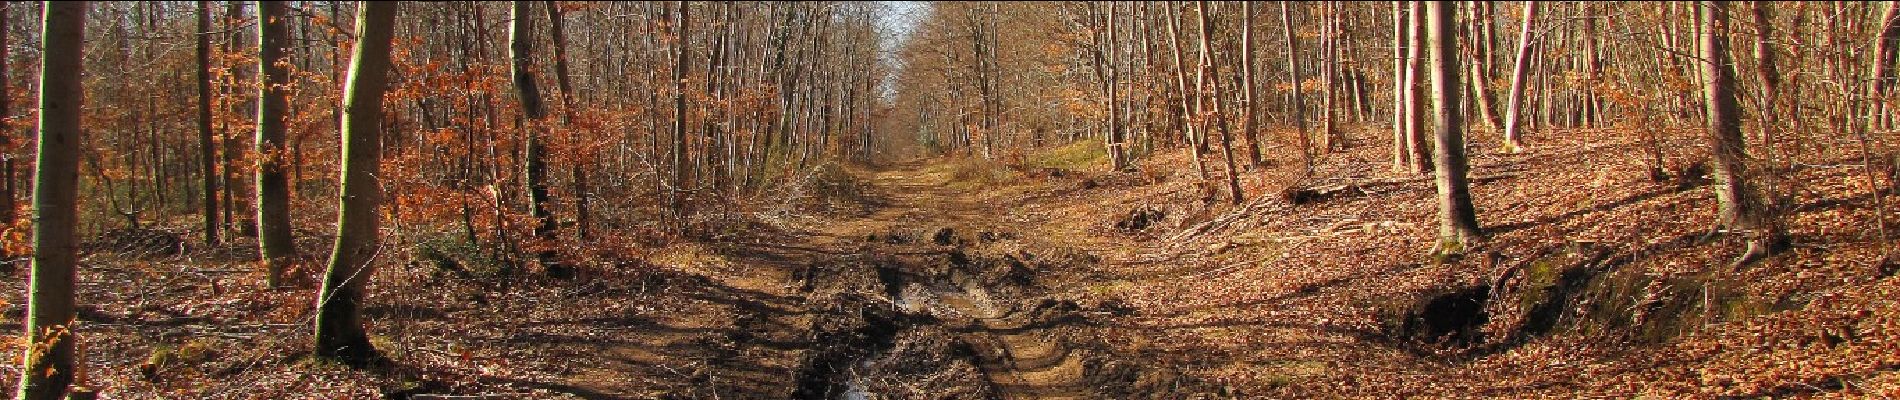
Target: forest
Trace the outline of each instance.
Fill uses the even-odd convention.
[[[1900,191],[1900,1],[1275,1],[442,1],[50,1],[0,3],[0,354],[0,390],[21,399],[681,399],[1900,398],[1900,269],[1894,208]]]

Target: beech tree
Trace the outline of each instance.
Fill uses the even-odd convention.
[[[33,251],[23,337],[25,342],[18,396],[19,400],[52,400],[64,398],[77,377],[80,365],[75,361],[79,339],[74,329],[76,322],[76,266],[79,250],[75,232],[78,222],[78,175],[82,133],[81,117],[85,104],[82,76],[87,2],[49,1],[45,2],[41,41],[41,77],[39,103],[39,136],[33,194]]]
[[[379,209],[384,197],[379,180],[382,151],[384,95],[387,90],[395,18],[399,2],[364,2],[358,5],[350,70],[345,87],[340,180],[338,233],[317,299],[318,311],[315,321],[314,352],[317,356],[359,365],[373,361],[377,356],[362,323],[363,291],[374,272],[380,222]]]
[[[211,30],[210,1],[201,0],[196,3],[197,30],[194,34],[196,41],[196,67],[198,104],[197,111],[198,145],[202,190],[201,214],[204,239],[207,244],[215,244],[219,242],[218,198],[217,151],[214,145],[210,35]]]
[[[297,253],[293,239],[290,215],[290,183],[286,168],[289,157],[285,134],[289,102],[291,61],[287,56],[289,36],[288,3],[281,1],[259,1],[258,76],[262,81],[259,87],[257,128],[254,152],[258,158],[256,175],[257,216],[260,257],[267,266],[266,285],[273,288],[282,285],[285,266]]]
[[[1538,5],[1537,1],[1524,1],[1522,27],[1515,59],[1505,115],[1504,134],[1505,147],[1506,152],[1519,152],[1523,150],[1520,132],[1522,128],[1520,119],[1525,87],[1529,70],[1530,57],[1533,44],[1533,28],[1537,13]]]
[[[1712,169],[1716,182],[1715,188],[1720,210],[1719,224],[1724,228],[1745,238],[1747,244],[1743,254],[1734,262],[1741,264],[1758,260],[1779,251],[1785,239],[1775,220],[1774,207],[1751,179],[1746,149],[1741,130],[1741,113],[1735,93],[1734,67],[1731,63],[1727,38],[1729,27],[1728,3],[1723,1],[1704,1],[1699,8],[1700,24],[1700,62],[1705,80],[1703,90],[1707,119],[1707,137],[1712,153]]]
[[[524,115],[521,125],[525,142],[523,158],[524,183],[527,189],[529,214],[536,220],[532,234],[543,248],[535,252],[536,258],[543,266],[553,266],[555,255],[551,247],[555,237],[556,222],[548,208],[550,197],[547,181],[546,146],[542,133],[545,128],[547,114],[545,104],[541,97],[534,65],[534,39],[532,35],[532,13],[528,10],[534,2],[521,0],[511,2],[509,37],[509,48],[511,75]]]
[[[1453,11],[1446,3],[1432,2],[1426,5],[1426,18],[1431,58],[1432,89],[1434,109],[1434,151],[1437,170],[1436,181],[1439,211],[1440,241],[1434,253],[1459,253],[1482,236],[1471,197],[1466,174],[1468,170],[1464,139],[1465,123],[1460,101],[1460,74]]]

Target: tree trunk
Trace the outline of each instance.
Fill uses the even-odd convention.
[[[21,381],[17,398],[23,400],[50,400],[62,398],[78,376],[76,369],[82,366],[75,362],[78,337],[71,328],[75,320],[76,260],[79,251],[75,236],[77,221],[78,158],[81,148],[83,97],[82,79],[86,2],[45,2],[42,49],[40,112],[37,168],[33,192],[33,251],[24,334],[26,339]]]
[[[553,43],[555,68],[559,99],[562,105],[561,124],[571,129],[574,112],[573,97],[565,48],[565,35],[563,21],[556,1],[548,0],[545,5],[550,22],[550,32]],[[589,236],[589,198],[585,166],[593,165],[590,149],[575,149],[581,156],[571,166],[570,173],[574,187],[576,238],[585,241]]]
[[[1460,93],[1457,44],[1452,5],[1436,2],[1426,4],[1427,22],[1431,51],[1431,68],[1434,109],[1435,142],[1434,146],[1437,169],[1436,183],[1440,213],[1440,241],[1434,252],[1439,254],[1460,253],[1472,242],[1481,238],[1482,232],[1477,222],[1466,175],[1468,170],[1464,141],[1465,123],[1459,97]]]
[[[338,232],[318,300],[318,312],[315,323],[314,355],[356,365],[366,365],[378,357],[365,332],[361,316],[364,288],[374,272],[373,260],[379,248],[379,207],[383,199],[379,181],[381,154],[383,96],[388,87],[388,74],[395,16],[399,2],[362,2],[358,9],[352,62],[343,97],[345,112],[341,135],[342,161]]]
[[[14,182],[14,153],[11,149],[13,140],[13,125],[0,121],[0,149],[7,149],[0,156],[0,222],[10,227],[17,220],[16,193]],[[11,118],[10,101],[11,91],[7,63],[3,60],[9,60],[8,23],[9,14],[6,7],[0,5],[0,118]],[[11,251],[0,250],[1,255],[11,258]]]
[[[509,45],[513,79],[524,114],[522,125],[525,129],[525,152],[523,156],[524,182],[529,195],[529,213],[537,222],[532,232],[537,242],[535,254],[537,261],[545,267],[553,267],[556,222],[547,208],[550,200],[547,182],[546,147],[543,131],[547,114],[533,69],[533,55],[532,14],[529,9],[533,2],[517,0],[512,3]]]
[[[1772,137],[1777,127],[1779,116],[1778,98],[1781,78],[1777,66],[1777,58],[1770,44],[1773,27],[1769,2],[1759,0],[1751,2],[1751,14],[1755,23],[1754,47],[1756,57],[1756,68],[1757,80],[1760,85],[1761,93],[1758,97],[1760,119],[1757,142],[1772,150]]]
[[[1407,71],[1408,62],[1407,17],[1408,8],[1405,1],[1393,1],[1393,88],[1392,153],[1392,170],[1403,171],[1410,167],[1415,160],[1411,157],[1408,134],[1410,102],[1407,96],[1409,92],[1407,79],[1409,75]]]
[[[1894,123],[1893,113],[1889,111],[1892,107],[1888,104],[1892,89],[1896,84],[1896,62],[1900,60],[1900,2],[1889,1],[1885,10],[1880,17],[1878,32],[1871,55],[1872,61],[1868,95],[1872,102],[1868,122],[1875,129],[1890,129]]]
[[[1705,80],[1703,89],[1707,118],[1707,136],[1712,151],[1713,167],[1720,210],[1719,223],[1728,230],[1740,233],[1749,241],[1743,255],[1736,260],[1737,264],[1752,262],[1779,251],[1783,241],[1782,234],[1775,224],[1772,205],[1752,184],[1747,167],[1747,156],[1741,130],[1741,114],[1734,88],[1734,68],[1730,61],[1727,35],[1729,28],[1727,3],[1722,1],[1705,1],[1701,10],[1700,57]]]
[[[1243,129],[1243,136],[1246,140],[1247,152],[1251,165],[1257,168],[1265,167],[1258,141],[1258,100],[1256,96],[1255,61],[1253,31],[1256,2],[1244,2],[1241,43],[1241,64],[1243,79],[1243,100],[1245,125]]]
[[[297,253],[293,239],[290,214],[290,194],[286,165],[287,149],[284,145],[290,81],[287,49],[289,36],[288,3],[281,1],[259,1],[259,76],[262,80],[259,90],[257,132],[254,147],[259,160],[255,177],[259,235],[259,253],[267,268],[266,285],[273,288],[282,287],[284,269]]]
[[[687,180],[687,171],[685,163],[687,120],[688,114],[686,94],[690,35],[689,3],[681,0],[677,5],[679,9],[674,27],[677,37],[674,45],[678,46],[674,73],[675,87],[674,99],[675,105],[672,164],[674,176],[674,184],[671,191],[671,208],[682,222],[685,218],[684,211]]]
[[[1222,148],[1227,174],[1226,179],[1232,204],[1241,204],[1244,199],[1244,193],[1238,181],[1238,174],[1232,147],[1232,134],[1221,103],[1223,95],[1219,81],[1219,71],[1215,63],[1211,40],[1214,24],[1209,16],[1210,10],[1208,1],[1199,1],[1201,12],[1197,13],[1201,27],[1200,44],[1200,65],[1199,69],[1202,74],[1200,81],[1213,86],[1210,111],[1213,115],[1214,123],[1221,132]]]
[[[1484,29],[1490,24],[1489,16],[1482,13],[1484,5],[1479,2],[1470,2],[1470,6],[1473,14],[1470,18],[1469,33],[1472,42],[1468,46],[1472,61],[1467,69],[1470,75],[1469,85],[1473,95],[1471,107],[1476,108],[1480,118],[1493,133],[1501,129],[1501,123],[1494,112],[1494,102],[1488,85],[1490,52],[1490,47],[1485,38]]]
[[[1532,31],[1538,7],[1537,1],[1524,1],[1524,9],[1521,33],[1513,69],[1513,73],[1505,117],[1504,138],[1506,152],[1516,153],[1524,150],[1520,134],[1522,128],[1520,119],[1523,100],[1532,49]]]
[[[197,51],[197,86],[198,106],[197,115],[199,151],[199,157],[203,191],[201,210],[203,234],[207,245],[215,245],[219,242],[218,197],[220,180],[217,171],[216,148],[214,144],[212,127],[211,60],[209,36],[211,30],[210,1],[197,1],[197,29],[196,37]]]
[[[1409,54],[1405,81],[1407,126],[1406,131],[1413,173],[1422,174],[1432,171],[1433,167],[1430,142],[1425,135],[1423,104],[1427,99],[1420,93],[1425,83],[1421,76],[1427,54],[1426,46],[1424,2],[1415,1],[1411,3],[1409,31],[1410,45],[1408,49]]]
[[[1304,176],[1310,175],[1313,167],[1310,140],[1306,131],[1306,122],[1304,118],[1304,107],[1301,94],[1302,90],[1302,84],[1297,57],[1298,51],[1297,39],[1293,29],[1290,12],[1290,5],[1285,1],[1281,1],[1281,10],[1283,30],[1285,35],[1287,54],[1287,65],[1291,88],[1290,98],[1291,114],[1296,127],[1298,146],[1304,170]]]
[[[1338,64],[1337,54],[1338,50],[1337,36],[1339,18],[1337,14],[1336,2],[1321,3],[1325,13],[1322,20],[1322,33],[1320,37],[1320,59],[1322,94],[1321,105],[1321,153],[1330,153],[1339,149],[1342,144],[1335,125],[1336,92]]]

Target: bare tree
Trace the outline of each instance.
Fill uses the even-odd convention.
[[[262,81],[259,87],[257,132],[254,147],[259,160],[255,177],[259,234],[259,253],[267,268],[266,285],[273,288],[281,286],[285,266],[296,254],[290,218],[290,188],[285,166],[288,157],[285,136],[290,86],[290,62],[287,52],[289,41],[288,3],[281,1],[259,1],[258,69]]]
[[[1464,141],[1465,123],[1459,97],[1461,91],[1457,45],[1452,5],[1436,2],[1426,4],[1427,27],[1429,34],[1434,112],[1435,143],[1434,149],[1437,166],[1436,182],[1440,215],[1440,241],[1434,253],[1460,253],[1474,241],[1481,238],[1482,232],[1477,221],[1466,175],[1468,170]]]
[[[1532,30],[1539,4],[1535,1],[1524,1],[1522,27],[1513,69],[1513,76],[1507,101],[1504,130],[1505,150],[1512,153],[1521,152],[1524,148],[1519,134],[1522,128],[1520,120],[1524,89],[1529,71],[1530,58],[1533,42]]]
[[[75,362],[78,339],[72,325],[76,320],[76,265],[79,249],[74,235],[78,220],[77,190],[84,98],[82,74],[87,2],[48,2],[44,4],[38,150],[33,205],[33,252],[24,329],[25,351],[22,357],[21,379],[17,398],[21,400],[52,400],[64,398],[82,366]]]
[[[1740,121],[1741,113],[1735,93],[1734,67],[1731,63],[1727,38],[1729,29],[1728,4],[1723,1],[1704,1],[1700,10],[1700,61],[1705,79],[1703,92],[1707,116],[1707,137],[1712,150],[1713,167],[1720,210],[1720,225],[1747,238],[1747,249],[1735,262],[1739,264],[1755,261],[1779,251],[1785,239],[1776,223],[1773,206],[1751,181]]]
[[[211,76],[211,51],[209,39],[211,29],[210,1],[201,0],[196,3],[197,27],[196,37],[198,109],[197,114],[199,153],[203,191],[201,211],[205,241],[209,246],[218,243],[220,226],[218,218],[218,189],[220,180],[217,171],[216,147],[213,140]]]
[[[355,28],[356,41],[343,97],[344,109],[342,161],[338,232],[318,300],[318,314],[315,321],[314,354],[356,365],[368,364],[378,357],[364,329],[361,312],[365,285],[373,274],[379,239],[379,208],[383,200],[379,174],[382,149],[383,98],[388,86],[395,15],[400,2],[364,2],[358,6]]]

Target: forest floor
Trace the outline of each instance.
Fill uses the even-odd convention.
[[[1740,241],[1711,231],[1716,202],[1691,161],[1705,152],[1691,134],[1662,135],[1661,158],[1669,179],[1651,179],[1648,147],[1636,136],[1602,129],[1554,132],[1524,155],[1473,151],[1474,200],[1489,238],[1457,257],[1430,257],[1435,230],[1431,180],[1391,171],[1379,140],[1360,140],[1314,164],[1313,179],[1299,179],[1290,161],[1244,174],[1250,198],[1236,205],[1204,200],[1195,172],[1182,154],[1155,154],[1140,173],[1104,171],[1099,146],[1077,145],[1019,156],[1013,165],[959,158],[829,170],[819,207],[771,207],[728,213],[688,239],[612,245],[613,257],[569,280],[526,273],[496,277],[462,263],[395,250],[373,280],[367,315],[374,340],[391,363],[362,371],[305,358],[314,289],[265,291],[244,243],[161,255],[92,251],[80,275],[86,380],[109,398],[442,398],[767,398],[1613,398],[1900,397],[1900,269],[1876,247],[1868,183],[1845,143],[1788,150],[1805,161],[1775,173],[1793,249],[1762,262],[1731,268]],[[25,276],[17,267],[6,280],[0,353],[17,354]],[[0,362],[0,392],[10,392],[18,366]]]

